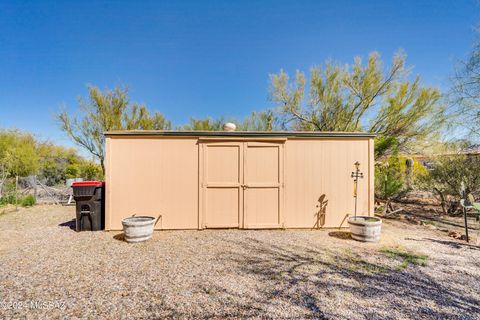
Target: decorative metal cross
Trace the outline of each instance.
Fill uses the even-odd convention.
[[[355,165],[356,169],[355,171],[351,173],[351,178],[354,178],[354,195],[353,193],[355,200],[355,212],[354,216],[356,220],[357,212],[357,192],[358,180],[359,178],[363,178],[363,174],[364,173],[360,172],[359,166],[360,168],[360,164],[357,160],[354,165]]]

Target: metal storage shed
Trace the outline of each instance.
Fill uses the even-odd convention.
[[[161,216],[155,229],[252,228],[313,228],[346,226],[346,217],[354,213],[353,183],[351,176],[356,161],[365,177],[358,182],[358,213],[364,215],[373,214],[374,204],[374,155],[373,134],[329,132],[223,132],[143,131],[113,131],[106,133],[106,210],[105,225],[107,230],[118,230],[122,228],[121,220],[134,214],[139,215]]]

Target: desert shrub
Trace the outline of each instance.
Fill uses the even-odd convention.
[[[463,154],[447,154],[434,157],[432,160],[432,168],[428,175],[424,175],[420,182],[423,188],[433,190],[439,198],[443,210],[445,214],[455,213],[459,207],[459,201],[462,195],[461,190],[463,184],[467,193],[479,194],[480,190],[480,157],[476,156],[470,156]]]
[[[401,176],[401,172],[398,167],[390,165],[392,161],[388,161],[376,165],[375,176],[375,187],[376,197],[382,200],[386,200],[395,196],[402,190],[403,186],[403,179]]]
[[[34,196],[32,195],[20,196],[19,194],[18,196],[13,193],[8,193],[10,194],[6,194],[0,198],[0,205],[4,205],[11,204],[13,205],[18,203],[18,204],[24,207],[28,207],[32,206],[36,204],[36,200]],[[18,202],[17,201],[18,198]]]
[[[390,156],[381,158],[382,159],[375,164],[375,197],[380,200],[388,200],[397,195],[402,190],[404,183],[404,175],[405,169],[404,160],[402,165],[402,160],[399,154],[398,147],[398,143],[395,138],[387,139],[379,138],[382,143],[377,144],[375,152],[377,152],[377,148],[387,148],[393,151]]]
[[[21,206],[25,207],[29,207],[34,205],[36,204],[36,200],[34,196],[32,195],[28,195],[24,197],[23,197],[20,202]]]
[[[6,179],[3,185],[3,192],[8,193],[14,192],[15,190],[15,179],[13,178],[8,178],[10,179]]]
[[[423,182],[430,172],[417,160],[398,155],[398,151],[394,149],[393,154],[390,156],[375,164],[375,197],[377,201],[385,201],[385,212],[393,209],[390,204],[391,200],[397,199],[411,189],[417,189],[424,185]],[[409,166],[406,162],[410,162]]]
[[[400,193],[404,187],[405,173],[404,175],[405,170],[402,166],[402,162],[396,151],[392,156],[382,162],[377,163],[375,167],[375,191],[377,199],[386,200],[390,199],[396,196]]]
[[[405,189],[405,171],[402,169],[401,160],[396,152],[391,156],[382,162],[377,163],[375,166],[375,197],[377,201],[385,201],[384,213],[394,210],[391,204],[392,200],[400,195]]]
[[[413,184],[416,186],[420,185],[423,180],[430,174],[429,170],[421,163],[417,160],[414,159],[413,166],[413,174],[412,178],[413,180]]]
[[[15,194],[11,193],[7,194],[4,194],[0,199],[0,205],[15,204],[17,198]]]

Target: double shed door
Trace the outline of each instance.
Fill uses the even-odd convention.
[[[283,143],[261,142],[209,142],[202,144],[201,169],[200,185],[201,190],[200,228],[277,228],[282,227],[283,173]]]

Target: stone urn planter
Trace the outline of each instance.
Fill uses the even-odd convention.
[[[154,217],[146,216],[132,216],[122,220],[123,229],[124,233],[124,240],[129,243],[135,243],[145,241],[151,239],[153,234],[154,227],[156,220]]]
[[[352,238],[359,241],[368,242],[378,242],[380,239],[382,221],[380,218],[367,216],[357,216],[355,217],[350,217],[348,221]]]

